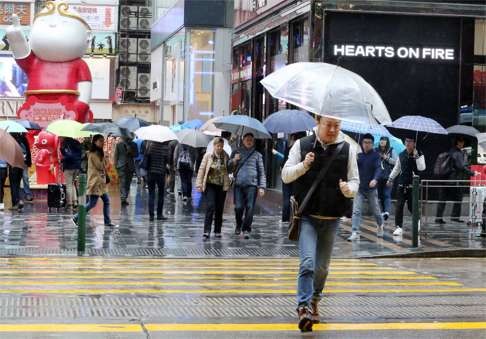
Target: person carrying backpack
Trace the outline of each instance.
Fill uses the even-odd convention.
[[[176,150],[174,154],[176,168],[179,172],[181,183],[181,191],[184,202],[187,202],[192,196],[192,180],[194,172],[194,166],[196,158],[194,148],[184,144],[180,144],[176,146]]]
[[[470,176],[474,176],[475,173],[469,169],[466,165],[465,157],[463,152],[464,144],[464,138],[460,137],[454,138],[454,146],[445,154],[440,154],[434,167],[434,173],[439,179],[456,181],[445,183],[445,186],[461,186],[461,183],[457,181],[468,179]],[[439,192],[439,198],[440,202],[438,205],[435,223],[445,224],[443,216],[447,200],[452,200],[453,202],[451,221],[458,222],[464,222],[460,219],[463,194],[463,191],[461,187],[442,187]]]
[[[66,137],[62,138],[60,150],[62,155],[62,169],[64,174],[66,186],[66,199],[67,203],[66,208],[76,208],[78,204],[78,199],[76,187],[76,178],[78,177],[81,167],[82,151],[81,144],[76,140],[72,138]]]

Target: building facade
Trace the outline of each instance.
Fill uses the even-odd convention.
[[[302,61],[325,62],[339,65],[363,76],[381,95],[393,119],[406,115],[424,115],[434,118],[446,127],[460,122],[473,124],[481,130],[486,131],[486,60],[486,29],[485,22],[486,4],[476,1],[451,1],[445,0],[423,1],[357,1],[291,0],[281,1],[265,0],[261,1],[242,0],[235,2],[235,29],[232,54],[232,88],[231,101],[232,109],[261,119],[289,105],[271,97],[259,82],[263,77],[290,63]],[[270,156],[268,167],[275,168],[274,160]]]
[[[206,0],[181,0],[174,3],[172,7],[160,11],[161,15],[152,27],[152,54],[151,95],[150,99],[156,106],[156,110],[160,115],[160,121],[165,124],[173,124],[179,121],[185,121],[193,119],[207,120],[213,117],[229,114],[229,93],[231,46],[233,0],[216,1]]]

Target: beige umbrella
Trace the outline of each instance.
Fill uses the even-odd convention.
[[[25,166],[24,160],[24,156],[22,150],[20,146],[14,138],[8,133],[0,128],[0,159],[4,160],[13,167],[24,168]]]
[[[202,132],[207,135],[214,136],[221,136],[222,130],[218,128],[214,125],[214,122],[216,118],[212,118],[202,125],[199,129]]]

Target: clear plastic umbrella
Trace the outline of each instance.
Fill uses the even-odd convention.
[[[178,140],[176,134],[168,127],[160,125],[149,125],[151,126],[142,127],[135,131],[135,135],[141,139],[151,141],[163,143],[169,141],[174,140]]]
[[[223,148],[225,152],[226,152],[228,156],[231,156],[232,152],[232,149],[229,143],[226,139],[222,139],[224,140],[224,144]],[[207,153],[212,152],[213,152],[214,146],[214,144],[212,140],[211,140],[207,146],[206,151]]]
[[[270,74],[261,81],[262,85],[267,89],[272,96],[308,111],[324,116],[329,116],[353,122],[362,122],[377,125],[376,119],[379,123],[388,123],[392,121],[385,105],[376,90],[359,75],[343,68],[332,64],[302,62],[288,65]]]
[[[202,148],[206,147],[207,143],[211,140],[211,136],[206,135],[202,132],[194,129],[185,129],[181,131],[176,133],[177,138],[178,138],[180,143],[183,144],[196,148]]]

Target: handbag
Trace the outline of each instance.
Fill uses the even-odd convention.
[[[336,149],[327,163],[321,170],[318,176],[313,183],[300,205],[293,195],[290,199],[290,215],[288,231],[288,239],[292,241],[298,241],[300,231],[301,217],[304,210],[311,198],[321,180],[323,179],[327,172],[331,164],[335,159],[337,155],[341,152],[344,142],[340,143]]]

